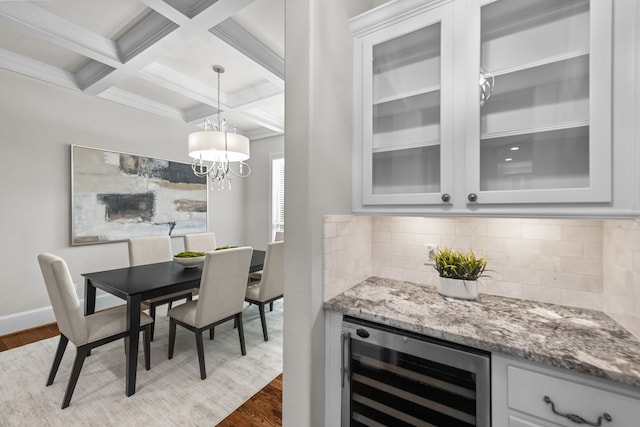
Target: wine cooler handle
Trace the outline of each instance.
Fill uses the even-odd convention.
[[[559,416],[564,417],[577,424],[585,424],[597,427],[602,425],[602,421],[603,419],[609,422],[612,422],[612,417],[606,412],[599,416],[596,422],[592,422],[588,421],[580,416],[575,414],[568,414],[562,413],[556,410],[554,403],[547,395],[543,397],[544,402],[551,405],[551,411],[555,414]]]
[[[349,374],[351,366],[350,367],[351,353],[351,344],[350,333],[341,332],[341,341],[342,339],[341,348],[341,387],[344,388],[345,382],[345,377]]]

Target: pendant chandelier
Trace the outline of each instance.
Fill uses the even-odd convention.
[[[237,133],[235,127],[227,128],[225,120],[221,119],[220,96],[220,75],[226,70],[222,66],[214,65],[213,70],[218,74],[217,103],[217,124],[213,124],[209,119],[204,119],[204,130],[190,133],[188,137],[188,148],[189,156],[193,158],[192,169],[195,175],[201,177],[206,177],[220,189],[226,186],[230,191],[232,176],[243,178],[248,176],[251,171],[250,166],[244,162],[250,158],[250,148],[249,139]]]

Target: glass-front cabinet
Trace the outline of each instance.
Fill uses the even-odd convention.
[[[395,0],[380,8],[388,10],[389,18],[380,20],[381,10],[375,10],[351,23],[354,30],[354,185],[362,206],[416,205],[462,209],[485,205],[607,203],[612,200],[612,0],[463,0],[441,1]]]
[[[367,36],[359,46],[358,53],[362,59],[355,65],[360,67],[362,89],[360,134],[357,138],[362,141],[362,169],[363,199],[365,204],[429,204],[441,201],[441,193],[451,192],[451,172],[443,168],[443,160],[451,157],[451,106],[452,50],[450,34],[452,30],[452,7],[448,5],[418,15],[395,26],[391,26]]]
[[[487,203],[546,203],[611,202],[611,31],[612,9],[609,0],[498,0],[485,3],[469,18],[479,23],[479,41],[471,55],[472,61],[468,78],[478,80],[479,89],[468,95],[469,115],[476,118],[467,135],[468,151],[468,202]]]

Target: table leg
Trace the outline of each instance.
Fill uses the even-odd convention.
[[[130,396],[135,393],[137,366],[137,361],[139,341],[141,302],[140,295],[135,295],[127,297],[127,328],[129,332],[126,338],[125,337],[127,350],[126,355],[126,395]]]
[[[85,288],[84,297],[85,311],[85,315],[89,315],[95,313],[96,293],[96,289],[91,282],[90,279],[85,278]]]

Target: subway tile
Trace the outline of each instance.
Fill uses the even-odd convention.
[[[597,276],[590,276],[557,272],[545,271],[547,272],[541,272],[540,279],[540,284],[547,287],[561,288],[568,290],[583,291],[591,293],[602,293],[603,287],[603,282],[601,277]]]
[[[537,240],[533,240],[515,239],[506,238],[503,240],[504,244],[504,249],[505,251],[521,253],[522,254],[541,254],[541,241]]]
[[[542,254],[563,257],[583,257],[583,247],[582,242],[576,241],[555,240],[549,241],[541,241],[541,250]]]
[[[562,240],[569,241],[591,242],[602,243],[603,230],[601,224],[592,226],[578,225],[563,225],[561,229],[561,236]]]
[[[563,257],[559,259],[559,264],[558,269],[563,272],[568,273],[588,275],[597,276],[602,276],[602,263],[594,263],[590,260],[579,258],[573,258]]]
[[[603,308],[603,301],[602,294],[598,293],[575,290],[565,290],[562,291],[562,296],[561,303],[565,305],[593,310],[597,310],[601,311]]]
[[[470,237],[466,236],[453,236],[445,235],[447,236],[442,236],[441,241],[441,248],[445,247],[453,249],[465,249],[465,250],[469,248],[471,243]]]
[[[520,240],[522,237],[522,225],[520,222],[516,223],[504,222],[487,223],[487,235],[492,237],[511,238]]]
[[[502,268],[490,274],[500,280],[508,282],[514,282],[529,285],[537,285],[541,283],[540,281],[541,271],[531,270],[516,269],[506,268]]]
[[[526,285],[522,284],[522,298],[524,299],[547,303],[553,303],[558,304],[562,301],[563,291],[562,289],[552,288],[541,286],[536,286]]]
[[[558,257],[545,255],[535,254],[537,255],[522,255],[522,266],[527,270],[538,270],[542,272],[550,272],[558,271],[559,267],[559,261]]]
[[[549,240],[561,240],[561,225],[557,224],[542,224],[523,224],[523,238],[526,239]]]
[[[593,262],[602,262],[603,252],[603,247],[602,243],[588,242],[583,242],[583,257],[586,258],[593,259]]]
[[[481,254],[488,250],[496,251],[497,250],[504,250],[504,239],[500,238],[491,237],[471,236],[469,239],[469,246],[470,247],[466,248],[474,251],[474,253]]]
[[[391,243],[391,232],[385,231],[374,231],[372,234],[372,241],[375,243]]]
[[[323,228],[323,237],[325,238],[329,238],[337,236],[336,231],[336,223],[332,222],[325,222]]]
[[[456,235],[461,236],[461,235],[474,237],[477,236],[488,236],[488,224],[483,222],[475,221],[469,221],[467,222],[457,222],[455,225],[455,231]]]
[[[486,293],[505,297],[516,298],[522,298],[522,285],[519,283],[499,281],[487,281],[481,280],[480,282],[482,283]]]

